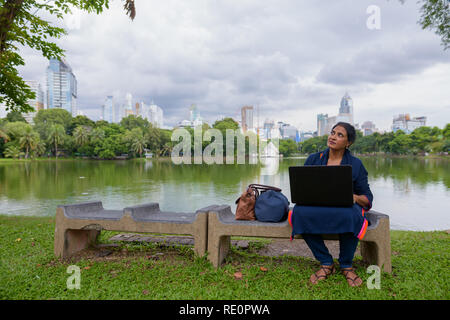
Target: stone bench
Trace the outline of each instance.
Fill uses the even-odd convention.
[[[124,208],[123,210],[105,210],[102,205],[102,202],[89,202],[79,204],[58,206],[56,213],[54,248],[55,255],[65,259],[95,243],[101,231],[102,230],[147,233],[184,234],[194,236],[194,248],[195,252],[198,256],[202,256],[206,253],[207,247],[207,213],[210,208],[205,208],[193,213],[183,213],[161,212],[158,203],[152,203]]]
[[[235,216],[228,205],[210,206],[208,210],[208,258],[216,269],[220,266],[229,251],[230,245],[230,236],[260,237],[271,238],[290,238],[292,233],[292,229],[287,220],[279,223],[273,223],[254,221],[249,221],[235,220]],[[382,271],[392,273],[391,257],[389,216],[371,210],[365,213],[367,219],[369,223],[365,236],[360,242],[361,253],[364,261],[370,264],[378,265]],[[324,240],[338,240],[338,234],[323,235]],[[298,234],[295,238],[302,238]]]

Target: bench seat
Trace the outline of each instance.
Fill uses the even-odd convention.
[[[97,238],[102,230],[147,233],[185,234],[194,236],[194,250],[197,255],[202,256],[206,253],[207,247],[207,217],[208,207],[201,209],[194,213],[161,212],[158,203],[152,203],[124,208],[123,210],[104,210],[102,202],[90,202],[78,204],[57,206],[56,215],[54,250],[55,255],[65,259],[95,243]]]
[[[230,248],[230,236],[237,236],[275,238],[290,238],[292,229],[287,220],[277,223],[272,223],[256,221],[251,221],[235,220],[235,216],[231,210],[230,205],[217,205],[208,207],[208,258],[215,267],[219,267],[226,256]],[[389,216],[372,210],[365,213],[369,223],[366,234],[360,242],[361,253],[364,261],[373,264],[377,265],[386,272],[392,272],[391,259]],[[323,235],[324,240],[338,240],[338,234]],[[294,238],[301,238],[300,234]]]

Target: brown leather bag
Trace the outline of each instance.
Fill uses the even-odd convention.
[[[255,211],[254,211],[256,200],[259,195],[259,189],[263,192],[269,190],[281,191],[281,189],[274,187],[264,185],[256,184],[250,184],[240,197],[235,202],[237,205],[235,219],[238,220],[256,220]]]

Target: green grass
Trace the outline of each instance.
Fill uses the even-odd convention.
[[[318,263],[310,259],[289,256],[277,257],[261,257],[255,252],[265,243],[258,240],[252,242],[248,250],[233,249],[222,268],[215,270],[206,259],[195,257],[190,246],[163,247],[147,243],[122,243],[110,256],[103,258],[96,257],[96,250],[88,250],[71,261],[63,261],[53,256],[54,219],[50,217],[22,217],[0,216],[0,299],[276,299],[450,299],[448,268],[450,247],[449,236],[446,232],[417,232],[391,231],[393,274],[381,273],[381,289],[369,290],[365,284],[358,288],[350,288],[341,274],[337,274],[315,286],[309,285],[309,276],[317,269]],[[81,268],[81,289],[67,290],[66,281],[70,275],[66,271],[68,266],[73,264]],[[356,271],[365,282],[371,274],[366,273],[366,267],[358,256],[355,260]],[[103,232],[99,240],[103,243],[107,243],[113,232]],[[242,279],[235,279],[235,272],[242,272]],[[153,255],[159,259],[148,258]]]

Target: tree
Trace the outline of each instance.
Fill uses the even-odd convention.
[[[139,154],[139,157],[142,157],[142,154],[146,146],[146,140],[144,136],[142,135],[138,136],[133,137],[132,146],[133,153],[134,152]]]
[[[96,128],[92,130],[90,135],[90,139],[93,144],[97,144],[101,142],[105,137],[105,133],[103,129],[101,128]]]
[[[127,130],[131,130],[135,128],[141,128],[143,131],[151,126],[148,120],[143,118],[139,116],[139,117],[132,115],[128,115],[130,116],[125,117],[120,121],[120,125],[126,129]]]
[[[297,152],[298,152],[298,146],[296,142],[294,140],[290,139],[283,139],[279,141],[279,152],[285,157],[291,156],[293,154]]]
[[[25,118],[24,118],[20,112],[16,111],[12,111],[8,113],[6,117],[7,121],[12,122],[26,122]]]
[[[8,158],[12,158],[14,159],[18,158],[23,155],[23,153],[18,146],[14,145],[9,145],[4,152],[4,156]]]
[[[10,139],[6,132],[1,129],[0,130],[0,138],[1,138],[5,141],[3,142],[8,142]]]
[[[89,131],[83,126],[80,126],[76,127],[73,133],[73,136],[75,140],[75,143],[76,145],[81,147],[85,145],[89,142]]]
[[[8,110],[19,111],[24,113],[34,111],[27,101],[35,98],[35,93],[25,83],[18,73],[17,67],[25,65],[24,60],[19,53],[18,45],[26,46],[40,51],[44,57],[60,59],[64,56],[64,51],[48,38],[59,38],[68,33],[62,28],[54,26],[49,22],[40,18],[37,14],[40,9],[59,19],[63,19],[63,15],[71,13],[71,9],[76,8],[90,13],[94,12],[98,14],[109,7],[109,0],[66,0],[39,2],[35,0],[0,0],[0,103],[5,103]],[[125,0],[124,8],[127,14],[133,20],[136,14],[134,0]]]
[[[53,108],[55,109],[39,110],[33,120],[35,124],[35,129],[39,134],[42,140],[47,140],[48,136],[49,128],[54,124],[58,124],[62,126],[65,133],[68,133],[70,126],[72,122],[72,117],[70,113],[66,110],[57,108]]]
[[[21,148],[25,148],[25,158],[28,158],[29,152],[30,150],[34,150],[36,148],[38,141],[39,143],[39,138],[38,134],[34,131],[33,131],[31,127],[27,127],[24,133],[20,139],[19,138],[19,143]]]
[[[55,153],[56,159],[58,156],[58,146],[62,144],[63,144],[65,136],[65,131],[63,126],[59,124],[54,124],[50,127],[48,137],[48,142],[54,145],[55,149]]]
[[[418,23],[422,26],[422,29],[429,29],[434,30],[437,35],[441,37],[441,43],[444,47],[444,51],[450,48],[450,2],[447,0],[422,0],[422,6],[420,10],[421,16]]]
[[[69,127],[68,134],[72,134],[74,132],[75,128],[79,126],[90,127],[92,128],[95,127],[95,122],[87,117],[83,115],[79,115],[77,116],[72,118]]]

